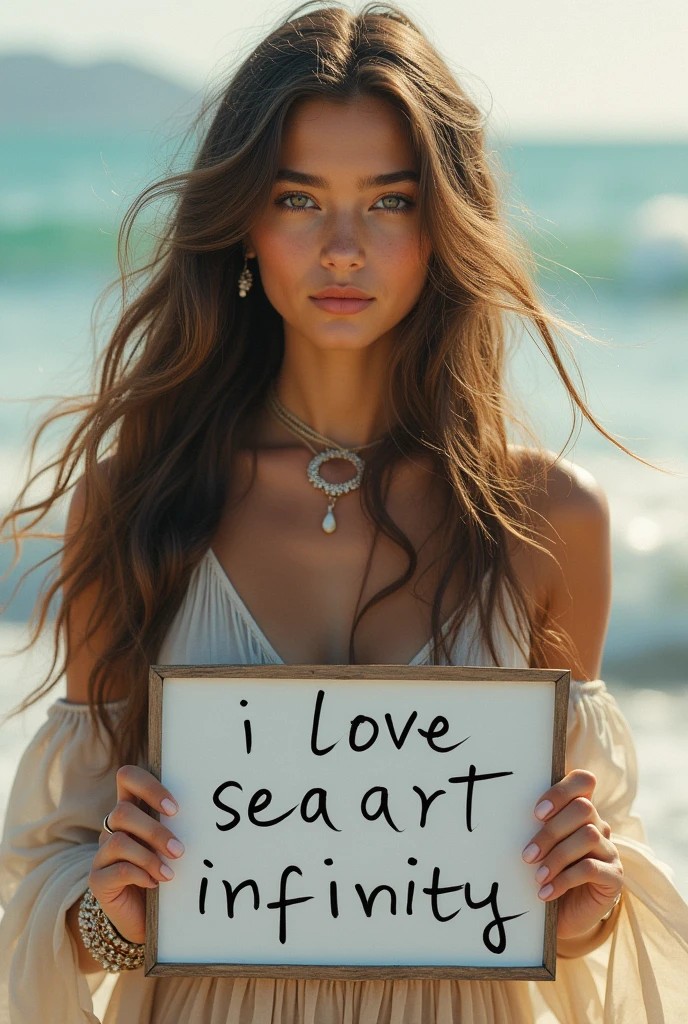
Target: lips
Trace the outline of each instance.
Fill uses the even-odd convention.
[[[334,298],[317,298],[311,297],[311,301],[319,308],[328,312],[341,315],[353,314],[362,311],[370,306],[374,299]]]
[[[368,308],[374,299],[361,290],[351,286],[343,287],[327,287],[309,299],[317,306],[324,311],[340,315],[354,314]]]

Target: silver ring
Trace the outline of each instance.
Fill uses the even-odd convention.
[[[103,821],[103,830],[112,835],[114,834],[113,830],[109,827],[108,822],[109,813],[105,817]]]

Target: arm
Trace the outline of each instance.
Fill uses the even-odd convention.
[[[604,493],[590,474],[567,460],[561,460],[548,473],[546,493],[538,509],[546,519],[546,545],[557,561],[541,555],[539,578],[549,621],[569,633],[574,650],[568,652],[553,642],[544,649],[543,667],[559,668],[569,665],[574,679],[589,680],[599,677],[611,602],[611,553],[608,504]],[[539,850],[527,858],[538,874],[539,894],[544,901],[560,897],[558,927],[558,954],[565,956],[580,956],[605,940],[614,919],[605,922],[600,919],[612,908],[623,883],[623,872],[617,850],[610,839],[611,827],[601,819],[594,805],[595,776],[588,771],[577,769],[540,798],[551,802],[549,812],[537,816],[544,824],[530,842]]]
[[[121,767],[116,776],[117,800],[108,816],[113,835],[101,830],[98,849],[87,882],[101,906],[121,935],[133,942],[143,942],[145,930],[145,890],[171,878],[174,873],[160,858],[158,851],[168,857],[180,857],[179,845],[169,848],[167,844],[176,840],[172,832],[156,821],[139,805],[139,800],[167,815],[176,813],[176,804],[167,790],[149,773],[134,765]],[[96,658],[106,650],[110,642],[109,630],[104,623],[86,642],[88,616],[99,591],[96,581],[83,591],[70,605],[67,632],[67,699],[74,704],[88,704],[88,679]],[[66,912],[66,923],[75,944],[79,969],[86,975],[103,969],[84,946],[78,923],[78,913],[82,893]],[[66,537],[75,537],[83,520],[85,508],[85,488],[83,477],[76,486],[67,518]],[[67,567],[75,552],[63,556],[63,567]],[[114,700],[126,696],[122,691],[113,693]]]

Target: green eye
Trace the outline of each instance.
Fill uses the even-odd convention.
[[[383,208],[390,212],[407,212],[415,205],[411,200],[404,196],[396,194],[389,194],[382,197],[377,201],[386,204],[381,208]],[[387,205],[387,201],[391,201],[398,204],[400,202],[405,205]]]
[[[310,208],[304,205],[310,201],[310,197],[301,193],[290,193],[277,200],[277,204],[291,210],[298,210]],[[287,199],[294,201],[293,205],[287,203]],[[303,205],[300,201],[304,201]]]

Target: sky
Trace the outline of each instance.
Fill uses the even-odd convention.
[[[400,5],[416,19],[493,120],[496,130],[522,138],[621,139],[688,139],[688,63],[685,57],[685,41],[688,37],[688,2],[682,0],[474,0],[469,4],[458,0],[409,0]],[[26,0],[0,5],[0,51],[33,50],[81,63],[103,58],[126,58],[199,88],[211,83],[296,5],[289,2],[198,0],[184,4],[170,4],[168,0],[118,0],[114,5],[95,0]]]

